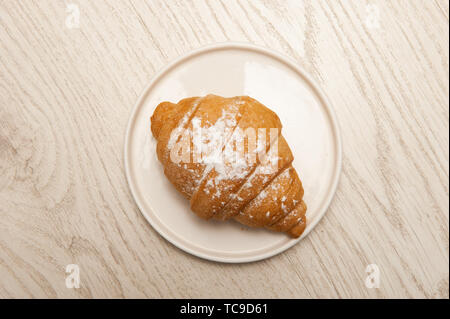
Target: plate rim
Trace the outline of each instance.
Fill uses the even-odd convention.
[[[338,186],[342,169],[342,140],[341,131],[336,113],[332,105],[327,96],[313,78],[300,66],[290,57],[271,49],[250,43],[242,42],[228,41],[210,44],[188,51],[170,62],[154,74],[148,85],[145,86],[134,105],[128,120],[126,129],[124,147],[123,151],[126,180],[132,196],[141,213],[147,221],[158,234],[179,249],[190,254],[200,258],[212,261],[226,263],[246,263],[260,261],[277,255],[289,249],[299,242],[313,230],[327,212]],[[177,242],[176,238],[172,238],[167,234],[154,222],[151,219],[145,211],[136,193],[135,187],[131,180],[130,163],[127,155],[129,147],[132,125],[141,106],[152,87],[163,75],[182,62],[198,55],[212,51],[225,49],[243,49],[253,51],[267,55],[280,61],[299,73],[314,91],[329,115],[331,125],[335,135],[336,159],[336,168],[331,185],[331,189],[324,201],[322,207],[313,223],[308,225],[302,235],[298,238],[290,241],[274,250],[253,256],[239,257],[222,257],[212,256],[202,252],[196,251]]]

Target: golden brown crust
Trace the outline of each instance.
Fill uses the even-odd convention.
[[[158,105],[152,117],[152,129],[158,132],[157,154],[158,158],[164,167],[164,172],[169,181],[174,185],[176,189],[182,193],[186,198],[190,198],[191,194],[189,193],[190,183],[201,168],[198,164],[190,162],[186,163],[186,167],[182,167],[170,160],[170,155],[171,147],[169,146],[171,134],[177,129],[183,129],[187,127],[200,104],[202,99],[198,97],[194,97],[181,100],[177,104],[179,108],[169,108],[169,112],[174,109],[172,116],[165,116],[161,114],[168,112],[165,107],[169,106],[164,102]]]
[[[274,231],[285,232],[294,237],[300,236],[306,225],[306,206],[303,201],[303,190],[301,182],[295,170],[291,165],[293,157],[286,141],[281,134],[281,124],[277,115],[259,102],[247,96],[224,98],[213,95],[183,99],[177,103],[163,102],[159,104],[151,118],[151,130],[157,141],[157,155],[164,167],[165,174],[169,180],[191,203],[191,209],[199,216],[206,219],[213,217],[220,220],[232,218],[245,225],[253,227],[264,227]],[[257,136],[258,141],[262,138],[269,142],[263,148],[252,149],[249,137],[241,132],[259,128],[267,129]],[[214,145],[212,149],[207,148],[200,156],[193,150],[198,150],[198,139],[196,133],[198,129],[207,132],[206,145]],[[236,161],[227,161],[240,152],[240,146],[248,153],[263,154],[262,156],[247,157],[243,156]],[[179,142],[187,142],[188,150],[179,148]],[[269,170],[270,162],[276,160],[275,169]],[[214,159],[220,154],[220,161],[209,161],[204,159]],[[271,150],[276,150],[273,156]],[[217,141],[210,142],[218,137]]]
[[[287,232],[294,228],[296,225],[304,221],[305,219],[306,208],[306,204],[302,201],[300,201],[290,213],[283,218],[279,220],[274,224],[266,227],[271,230],[281,232]]]
[[[305,229],[307,224],[306,223],[306,217],[302,218],[300,222],[294,226],[294,227],[287,231],[287,235],[288,234],[292,237],[297,238],[301,236]]]
[[[293,155],[286,141],[282,135],[280,135],[277,143],[278,147],[278,156],[277,160],[278,166],[278,170],[272,172],[268,172],[267,165],[259,165],[254,171],[251,176],[249,176],[245,183],[242,184],[240,188],[222,210],[214,217],[220,220],[226,220],[233,217],[243,210],[243,208],[261,192],[275,178],[282,172],[289,167],[293,160]]]
[[[202,180],[191,200],[191,207],[193,211],[205,218],[210,218],[215,216],[225,205],[247,179],[248,177],[260,163],[258,157],[255,155],[255,162],[244,159],[245,164],[238,167],[233,166],[233,163],[225,162],[223,167],[219,168],[225,172],[219,172],[214,166]],[[244,131],[248,128],[253,128],[256,119],[258,122],[258,128],[264,129],[266,141],[277,138],[281,130],[281,124],[278,117],[270,110],[255,100],[248,97],[239,97],[234,100],[240,103],[239,114],[236,127],[233,131],[234,136],[238,130]],[[232,155],[236,154],[236,142],[233,136],[228,138],[223,148],[223,152],[227,152],[227,149],[233,149]],[[270,128],[275,128],[280,129],[272,135],[276,135],[274,137],[270,135]],[[244,138],[243,143],[244,149],[248,149],[248,141]],[[265,151],[269,149],[270,143],[267,143]],[[226,178],[221,177],[222,174],[226,174]]]

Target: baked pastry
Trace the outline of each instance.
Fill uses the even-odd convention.
[[[304,193],[301,181],[292,165],[293,156],[289,147],[281,132],[282,125],[277,115],[259,102],[247,96],[241,96],[226,98],[214,95],[202,97],[185,98],[177,103],[163,102],[158,105],[151,118],[151,130],[157,141],[157,155],[164,168],[164,173],[169,180],[190,202],[191,209],[201,218],[223,220],[233,219],[242,224],[252,227],[262,227],[279,232],[284,232],[293,237],[299,237],[306,227],[306,206],[303,200]]]

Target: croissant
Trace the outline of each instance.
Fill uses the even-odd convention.
[[[163,102],[158,105],[151,118],[151,131],[157,142],[157,157],[164,167],[165,175],[178,191],[189,200],[192,211],[202,218],[207,219],[226,220],[233,219],[242,224],[252,227],[261,227],[278,232],[284,232],[295,238],[300,237],[306,226],[306,205],[303,200],[304,189],[296,171],[292,166],[293,155],[281,132],[282,125],[277,115],[259,102],[249,96],[239,96],[228,98],[212,95],[201,97],[193,97],[184,99],[175,104],[170,102]]]

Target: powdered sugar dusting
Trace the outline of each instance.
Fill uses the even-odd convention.
[[[236,115],[237,117],[238,107],[236,103],[232,103],[228,107],[223,109],[220,118],[212,125],[207,125],[202,127],[200,119],[193,118],[193,138],[194,152],[196,156],[196,160],[201,164],[207,165],[201,178],[197,181],[197,185],[200,185],[202,180],[214,169],[219,173],[219,178],[216,178],[215,185],[223,178],[224,157],[222,152],[223,146],[226,142],[227,138],[231,135],[234,128],[237,124]],[[208,181],[208,186],[211,186],[211,180]]]
[[[176,142],[180,139],[184,129],[188,122],[191,117],[197,109],[200,103],[204,98],[205,97],[200,97],[196,99],[191,108],[183,117],[179,122],[177,126],[172,130],[167,146],[169,150],[171,150]]]

